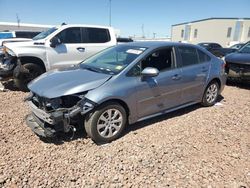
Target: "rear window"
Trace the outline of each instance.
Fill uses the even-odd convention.
[[[102,43],[109,42],[111,40],[110,37],[109,31],[108,29],[98,28],[85,28],[86,30],[86,34],[87,38],[83,41],[86,43]]]
[[[207,62],[211,60],[211,58],[206,54],[200,50],[197,49],[198,54],[200,63]]]
[[[178,47],[178,50],[181,56],[182,64],[182,66],[187,66],[191,65],[198,64],[200,60],[199,60],[196,48],[190,47]]]

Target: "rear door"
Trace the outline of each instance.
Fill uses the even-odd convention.
[[[210,62],[211,58],[203,52],[200,50],[194,47],[190,46],[179,46],[178,48],[179,60],[179,66],[181,67],[182,73],[182,102],[183,104],[191,102],[195,102],[200,99],[200,98],[203,94],[204,87],[209,73],[210,67]]]
[[[83,45],[85,49],[85,53],[84,59],[86,59],[91,56],[102,50],[114,45],[114,43],[111,39],[111,35],[109,31],[109,29],[103,28],[95,28],[85,27],[87,28],[82,28],[83,44]]]

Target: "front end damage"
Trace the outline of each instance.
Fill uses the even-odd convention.
[[[226,71],[228,78],[228,80],[242,82],[250,82],[250,63],[241,63],[227,62],[226,67]]]
[[[58,135],[58,133],[67,133],[71,131],[75,132],[77,127],[83,127],[83,121],[85,114],[91,111],[96,105],[95,103],[91,101],[84,97],[84,94],[64,96],[58,98],[50,99],[44,98],[39,96],[34,93],[30,93],[30,95],[25,99],[32,113],[26,116],[26,123],[32,130],[36,134],[41,137],[54,137]]]
[[[7,50],[4,50],[6,51],[2,51],[4,52],[0,54],[0,76],[2,79],[6,79],[13,76],[13,72],[15,67],[16,67],[17,63],[17,58],[14,53],[11,52]]]

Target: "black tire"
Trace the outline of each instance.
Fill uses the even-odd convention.
[[[29,91],[28,86],[27,88],[28,83],[46,71],[39,65],[32,63],[27,63],[22,65],[22,70],[24,70],[25,71],[20,71],[20,67],[16,67],[14,70],[14,82],[17,88],[21,90],[22,91]]]
[[[212,106],[216,103],[219,93],[219,88],[220,90],[218,82],[214,81],[213,81],[211,82],[210,82],[206,88],[204,93],[203,96],[201,104],[204,106],[209,107],[207,106]]]
[[[84,124],[87,135],[95,142],[99,144],[102,144],[111,142],[121,136],[121,134],[123,131],[126,125],[127,121],[127,115],[125,110],[120,104],[112,102],[107,102],[109,103],[105,103],[99,107],[93,112],[87,115],[86,116]],[[121,127],[116,132],[116,130],[112,125],[112,120],[109,120],[110,123],[104,127],[98,131],[98,125],[102,120],[103,119],[99,119],[102,115],[105,117],[104,115],[108,115],[108,110],[112,110],[111,111],[114,116],[115,112],[117,112],[120,117],[122,117],[121,122],[120,120],[120,125],[114,124],[118,127]],[[107,133],[111,132],[110,131],[110,129],[112,134],[114,130],[114,135],[108,137]],[[101,135],[100,131],[102,130],[103,135],[105,132],[105,136]],[[113,119],[114,121],[119,119]],[[105,129],[107,128],[106,133]],[[105,124],[104,122],[103,125]]]

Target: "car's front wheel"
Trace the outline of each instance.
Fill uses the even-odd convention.
[[[127,115],[125,110],[120,104],[112,102],[108,103],[106,103],[102,105],[93,112],[87,115],[85,119],[85,129],[87,133],[91,138],[93,140],[97,143],[107,143],[112,141],[118,138],[121,134],[124,129],[127,122]]]
[[[203,98],[201,104],[204,106],[211,106],[215,104],[217,100],[219,93],[219,86],[217,82],[215,81],[214,81],[210,83],[207,87],[204,93]]]

